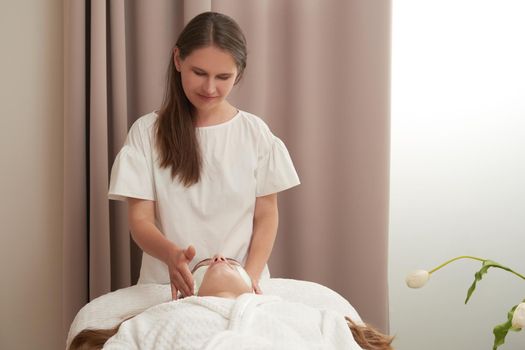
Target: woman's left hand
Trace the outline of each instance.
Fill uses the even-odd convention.
[[[251,278],[252,283],[252,287],[256,295],[257,294],[263,294],[263,293],[259,286],[258,280]]]
[[[251,280],[252,288],[255,294],[263,294],[263,293],[259,285],[259,278],[261,274],[262,273],[255,272],[251,267],[251,266],[246,265],[245,268],[246,271]],[[253,276],[257,276],[257,278],[255,277]]]

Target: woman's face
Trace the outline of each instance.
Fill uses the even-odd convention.
[[[174,57],[176,69],[181,73],[182,84],[185,94],[194,107],[196,108],[197,114],[213,112],[220,108],[233,87],[238,73],[237,66],[234,59],[230,53],[213,45],[202,48],[196,49],[182,60],[179,56],[179,52],[177,47],[174,52]]]
[[[202,266],[208,266],[198,291],[198,296],[215,296],[230,297],[234,298],[244,293],[248,293],[252,292],[252,288],[241,276],[236,266],[242,266],[234,260],[228,259],[221,255],[216,254],[213,258],[204,260],[196,265],[192,272],[194,272]]]

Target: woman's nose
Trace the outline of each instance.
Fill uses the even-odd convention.
[[[215,254],[213,258],[214,263],[215,262],[220,261],[226,261],[226,259],[223,255],[219,254]]]
[[[215,92],[215,83],[213,79],[211,78],[209,78],[205,80],[204,85],[204,90],[208,96],[213,95]]]

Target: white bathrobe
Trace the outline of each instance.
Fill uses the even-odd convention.
[[[219,350],[226,349],[335,349],[356,350],[361,349],[354,339],[343,316],[335,311],[314,308],[301,303],[286,301],[279,297],[266,295],[244,294],[234,300],[215,297],[191,297],[154,306],[137,316],[123,323],[118,333],[108,340],[103,349],[215,349]]]

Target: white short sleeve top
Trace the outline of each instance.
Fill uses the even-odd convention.
[[[172,181],[170,168],[160,168],[155,143],[155,124],[158,116],[154,111],[138,119],[131,127],[124,145],[116,157],[112,168],[108,198],[118,200],[125,200],[129,197],[156,201],[156,225],[166,237],[182,248],[192,244],[196,249],[196,255],[189,267],[217,253],[236,259],[245,264],[253,227],[253,218],[256,197],[276,193],[300,184],[299,179],[289,154],[283,142],[273,134],[262,118],[240,110],[233,118],[222,124],[196,128],[203,159],[203,165],[200,182],[186,188],[176,179]],[[144,253],[142,261],[139,283],[170,283],[166,264]],[[269,276],[267,266],[263,275]]]

